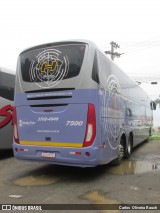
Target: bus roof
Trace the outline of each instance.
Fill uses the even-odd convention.
[[[59,41],[51,43],[47,43],[34,46],[31,47],[24,50],[20,53],[20,55],[26,52],[33,51],[31,50],[36,50],[38,48],[42,48],[49,47],[54,45],[56,46],[60,45],[73,44],[88,44],[95,47],[96,48],[97,48],[96,44],[91,41],[87,40],[79,39],[75,40],[73,40]]]

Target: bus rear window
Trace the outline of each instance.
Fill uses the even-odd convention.
[[[83,44],[69,44],[71,45],[56,46],[52,46],[45,48],[37,49],[33,51],[31,51],[25,52],[20,55],[21,70],[22,76],[23,81],[28,82],[53,82],[71,78],[78,76],[80,72],[84,56],[85,50],[85,45]]]

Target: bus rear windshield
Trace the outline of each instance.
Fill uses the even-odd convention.
[[[86,45],[82,44],[68,44],[70,45],[52,46],[46,48],[36,49],[36,50],[23,53],[20,55],[22,79],[26,82],[52,82],[67,79],[78,76],[80,72],[84,56],[85,50]]]

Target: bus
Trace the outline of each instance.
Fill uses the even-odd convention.
[[[143,141],[148,139],[151,134],[152,124],[152,112],[150,100],[146,93],[133,81],[91,41],[78,40],[68,41],[52,43],[32,47],[23,51],[18,58],[16,77],[15,97],[14,102],[13,123],[14,133],[13,146],[14,154],[17,159],[23,160],[44,162],[53,164],[82,167],[92,167],[111,162],[115,165],[120,164],[123,158],[127,158],[131,155],[132,148]]]
[[[2,67],[0,67],[0,150],[8,149],[12,149],[13,135],[13,134],[12,117],[13,105],[14,95],[15,79],[15,75],[11,73],[12,71]]]

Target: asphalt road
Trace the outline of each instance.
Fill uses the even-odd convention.
[[[26,162],[15,160],[11,151],[0,151],[0,203],[4,204],[79,204],[104,204],[160,204],[160,141],[150,141],[152,142],[142,144],[134,150],[130,159],[128,160],[124,160],[120,166],[114,167],[107,165],[94,168],[78,168],[61,166],[49,165],[41,163]],[[116,210],[111,213],[118,212],[145,212],[142,210],[140,211],[136,210],[132,211]],[[92,212],[111,212],[112,211],[100,210],[96,210]],[[54,212],[70,212],[72,211],[62,211],[51,211]],[[160,212],[160,211],[151,210],[146,212]],[[83,212],[77,210],[73,212]],[[86,210],[84,212],[91,212]]]

